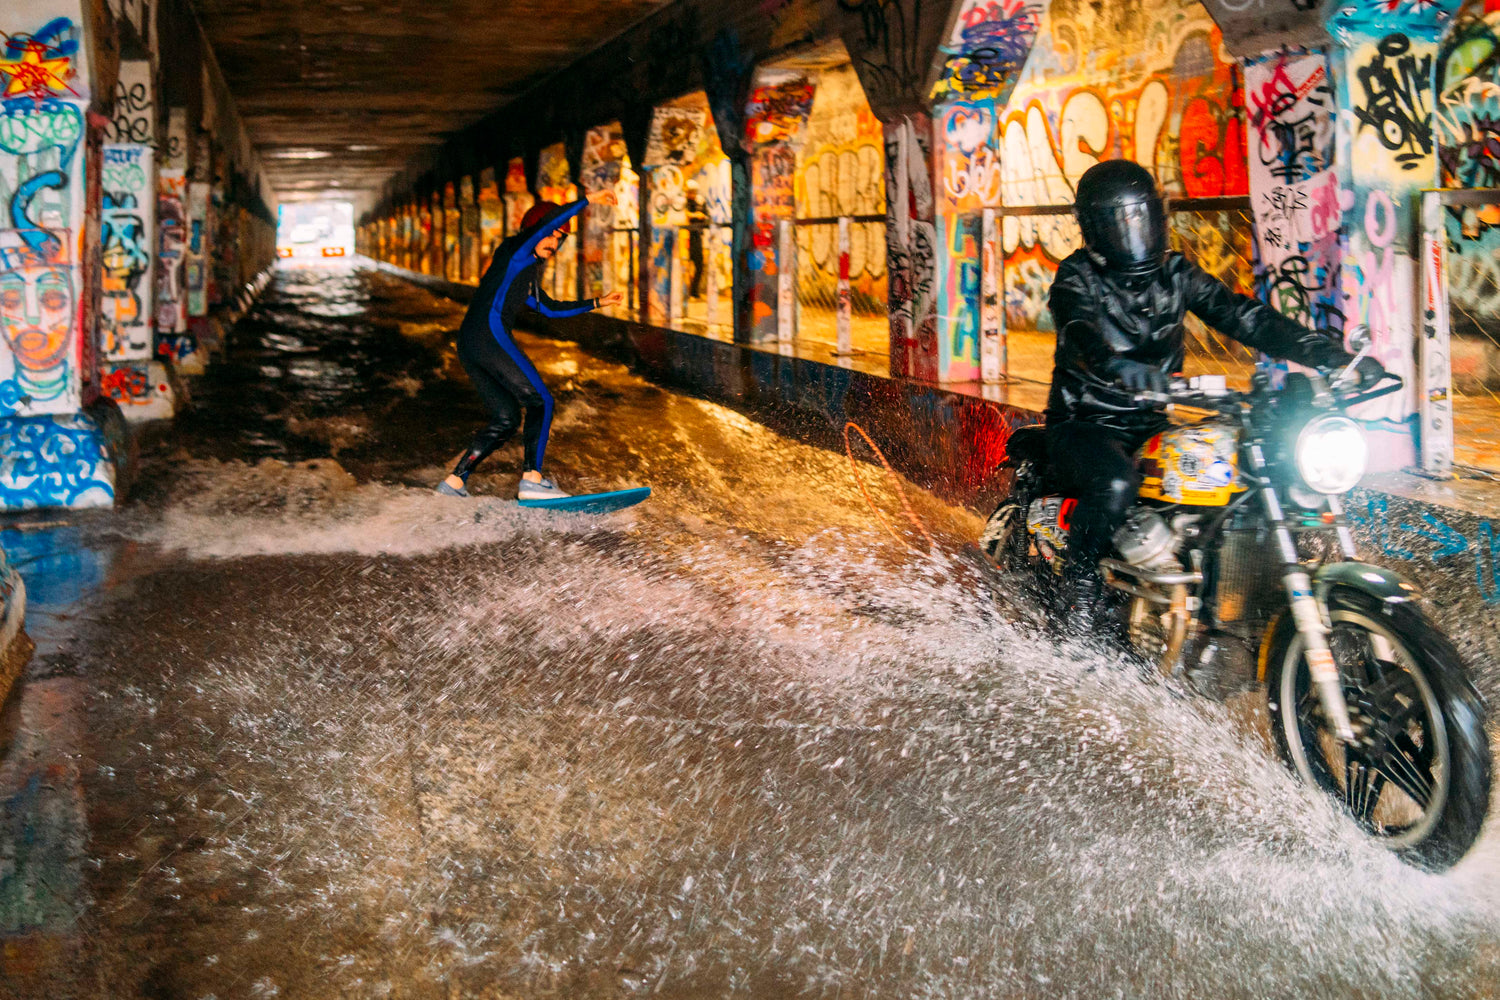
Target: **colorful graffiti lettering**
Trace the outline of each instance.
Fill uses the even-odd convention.
[[[1444,40],[1438,62],[1438,97],[1434,120],[1443,187],[1500,187],[1500,36],[1496,29],[1500,24],[1500,9],[1487,14],[1482,10],[1467,11]]]
[[[801,74],[771,73],[752,91],[746,115],[746,141],[750,145],[794,141],[799,138],[800,133],[810,114],[815,90],[813,83]]]
[[[1036,38],[1041,18],[1041,6],[1018,0],[966,0],[947,43],[941,48],[946,57],[940,77],[931,95],[936,99],[962,96],[983,97],[1004,101]]]
[[[1355,70],[1362,92],[1363,103],[1354,105],[1353,112],[1361,125],[1375,130],[1382,144],[1397,154],[1395,160],[1406,170],[1416,170],[1433,150],[1429,92],[1434,56],[1413,51],[1412,40],[1398,31],[1381,38],[1368,61]]]
[[[79,30],[66,18],[56,18],[34,33],[7,34],[0,55],[0,187],[5,196],[0,208],[0,328],[4,346],[0,353],[0,413],[24,415],[77,411],[83,403],[80,364],[86,349],[81,334],[94,320],[90,285],[80,266],[88,256],[80,243],[85,226],[83,158],[77,155],[83,139],[86,93],[78,74]]]
[[[103,205],[100,235],[102,280],[101,321],[103,357],[107,360],[147,359],[151,356],[152,291],[148,282],[154,242],[154,213],[146,210],[155,200],[149,172],[152,152],[148,146],[106,144],[102,152]]]
[[[63,95],[74,97],[83,96],[71,85],[77,72],[73,64],[79,48],[79,30],[68,18],[60,17],[49,22],[34,34],[19,33],[5,36],[5,44],[0,59],[0,80],[4,84],[0,97],[7,101],[18,98],[40,101]]]
[[[1320,53],[1282,54],[1248,63],[1245,70],[1253,149],[1249,162],[1251,200],[1258,238],[1257,278],[1262,298],[1283,314],[1309,326],[1343,332],[1344,318],[1340,277],[1341,250],[1339,244],[1341,212],[1334,162],[1336,102],[1325,58]]]
[[[1000,156],[994,146],[996,117],[993,103],[964,101],[950,104],[943,109],[940,119],[944,144],[942,160],[942,190],[945,205],[952,211],[966,211],[999,204],[1001,183]]]

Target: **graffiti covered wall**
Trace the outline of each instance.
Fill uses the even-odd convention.
[[[926,115],[914,114],[884,125],[886,206],[887,210],[886,238],[891,374],[936,381],[939,375],[936,301],[937,293],[935,207],[930,169],[932,122]]]
[[[1281,52],[1246,64],[1245,85],[1249,110],[1249,179],[1257,242],[1257,280],[1259,295],[1280,312],[1305,325],[1342,334],[1345,326],[1340,276],[1341,259],[1339,181],[1335,166],[1336,94],[1325,54],[1317,52]]]
[[[779,224],[797,217],[796,192],[797,151],[813,104],[815,85],[803,72],[788,70],[762,70],[758,75],[747,107],[745,143],[752,152],[751,177],[755,225],[751,242],[751,270],[756,276],[753,306],[753,338],[764,342],[777,339],[779,259],[778,252]]]
[[[581,235],[584,275],[584,296],[597,297],[617,288],[623,289],[629,281],[629,234],[623,232],[618,238],[615,231],[632,229],[630,221],[638,212],[637,176],[631,165],[620,124],[615,123],[587,131],[581,163],[580,179],[585,195],[609,189],[616,195],[616,205],[592,205],[585,211]]]
[[[68,414],[82,408],[91,363],[94,284],[89,263],[96,259],[97,204],[89,204],[89,77],[83,31],[73,18],[47,14],[57,6],[24,2],[0,14],[0,95],[0,276],[0,333],[0,415]]]
[[[520,157],[514,157],[508,163],[504,183],[504,195],[505,233],[514,234],[519,231],[521,220],[535,202],[535,198],[529,189],[524,160]]]
[[[725,154],[704,93],[699,91],[654,109],[645,158],[650,188],[651,241],[649,251],[650,273],[648,285],[649,315],[665,322],[669,307],[672,254],[686,254],[691,250],[688,237],[678,246],[675,229],[691,222],[728,226],[731,214],[731,166]],[[703,233],[704,268],[714,270],[713,290],[727,299],[732,285],[732,262],[728,234],[723,229]],[[697,210],[689,212],[689,196],[696,193]],[[688,275],[692,264],[679,265],[679,277]],[[727,311],[721,316],[715,302],[715,322],[727,321]],[[706,294],[708,282],[706,274],[701,289]]]
[[[871,109],[853,67],[846,64],[819,72],[803,138],[798,147],[794,194],[799,218],[827,218],[848,215],[885,215],[883,129]],[[857,223],[850,226],[849,272],[852,308],[859,312],[884,312],[887,290],[883,224]],[[832,301],[838,278],[839,262],[836,225],[825,224],[798,228],[798,284],[803,301]]]
[[[154,263],[156,244],[155,114],[149,61],[123,62],[115,94],[114,115],[105,129],[102,163],[100,350],[104,368],[101,374],[101,390],[129,413],[141,408],[154,409],[153,373],[148,370],[154,353]]]
[[[1372,423],[1372,464],[1381,471],[1405,467],[1415,461],[1414,444],[1408,423],[1415,409],[1415,372],[1417,263],[1411,251],[1415,225],[1414,198],[1437,181],[1437,157],[1433,137],[1433,75],[1439,39],[1451,17],[1436,3],[1420,0],[1356,0],[1332,11],[1327,28],[1340,47],[1338,157],[1345,180],[1344,253],[1341,269],[1346,326],[1351,333],[1358,326],[1368,331],[1368,339],[1351,339],[1350,348],[1368,350],[1390,371],[1407,379],[1407,390],[1365,405],[1359,415]]]
[[[573,182],[564,144],[559,142],[542,149],[538,161],[537,192],[540,200],[562,205],[572,202],[578,198],[577,189]],[[552,295],[563,300],[576,299],[577,279],[577,239],[571,238],[563,242],[554,256],[545,264],[542,279]]]
[[[1442,186],[1452,188],[1500,188],[1500,2],[1469,0],[1439,50],[1435,129]],[[1452,333],[1451,365],[1455,391],[1466,393],[1500,390],[1495,374],[1500,368],[1500,350],[1484,332],[1500,330],[1500,205],[1447,206],[1444,221],[1447,239],[1447,273]]]
[[[477,281],[478,275],[481,230],[479,205],[476,200],[473,179],[465,175],[459,183],[459,251],[461,263],[461,280],[468,282]]]
[[[505,224],[504,205],[496,178],[494,168],[486,168],[480,175],[478,196],[479,206],[479,259],[476,274],[481,275],[491,259],[495,249],[503,238]]]
[[[1081,173],[1101,159],[1131,158],[1151,170],[1163,191],[1173,197],[1241,196],[1248,193],[1242,87],[1237,65],[1223,48],[1221,34],[1198,0],[1148,0],[1142,3],[1094,6],[1077,0],[1055,0],[1042,17],[1034,46],[997,122],[1000,201],[1007,206],[1069,205]],[[1071,215],[1005,217],[1001,234],[1006,273],[1005,318],[1010,329],[1051,331],[1044,299],[1058,262],[1080,244]],[[976,156],[950,175],[959,194],[985,191],[986,175],[971,168]],[[956,136],[978,151],[978,136],[961,130]]]
[[[155,300],[156,354],[179,363],[196,353],[196,342],[187,332],[187,294],[185,270],[188,241],[188,227],[186,211],[187,187],[187,121],[185,108],[169,108],[166,147],[158,152],[157,200],[157,258]]]

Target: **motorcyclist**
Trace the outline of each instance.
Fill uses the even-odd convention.
[[[1134,455],[1145,441],[1167,425],[1160,409],[1140,396],[1164,391],[1184,360],[1184,315],[1189,310],[1219,332],[1268,355],[1313,367],[1345,366],[1353,359],[1332,336],[1305,328],[1256,299],[1237,293],[1177,252],[1168,251],[1164,203],[1149,171],[1130,160],[1101,161],[1083,174],[1076,188],[1075,212],[1085,245],[1060,263],[1048,300],[1057,332],[1053,374],[1045,418],[1050,480],[1055,488],[1078,499],[1069,522],[1065,577],[1074,624],[1087,630],[1095,625],[1103,588],[1098,569],[1142,484]],[[1385,374],[1379,363],[1365,356],[1355,368],[1362,383],[1371,383]]]

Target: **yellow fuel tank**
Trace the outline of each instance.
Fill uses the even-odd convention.
[[[1223,506],[1244,489],[1238,467],[1238,428],[1229,422],[1208,422],[1172,428],[1153,437],[1137,452],[1145,471],[1139,497],[1189,505],[1208,506]]]

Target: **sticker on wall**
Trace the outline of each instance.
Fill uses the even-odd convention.
[[[670,164],[680,166],[688,164],[697,157],[707,113],[705,109],[665,106],[654,109],[644,162],[645,166],[654,167]]]

